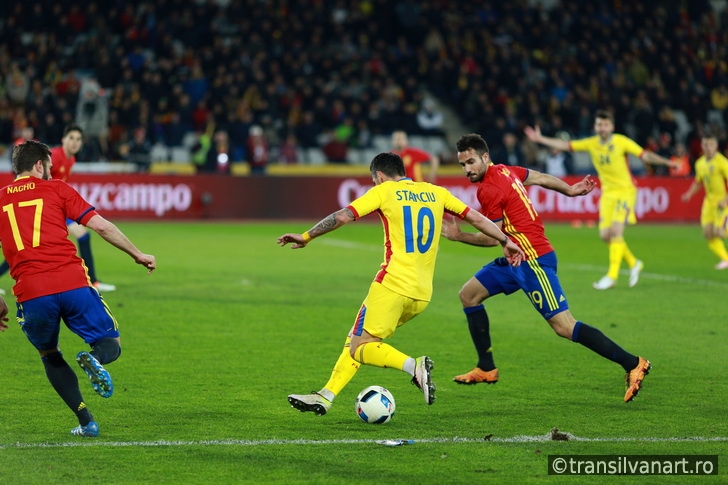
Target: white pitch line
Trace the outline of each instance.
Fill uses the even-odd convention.
[[[271,440],[206,440],[196,441],[168,440],[146,441],[117,442],[99,441],[80,441],[56,443],[12,443],[0,445],[0,449],[60,448],[69,447],[134,447],[189,446],[257,446],[280,445],[325,445],[348,444],[374,444],[382,440],[362,439],[316,440],[299,439],[293,440]],[[610,437],[603,437],[589,438],[579,437],[566,433],[568,441],[613,443],[636,442],[728,442],[728,437]],[[555,441],[550,433],[538,436],[528,436],[524,435],[504,438],[491,437],[485,438],[451,437],[414,439],[414,443],[467,443],[482,442],[505,443],[539,443]]]
[[[728,281],[707,280],[683,277],[675,275],[669,275],[645,272],[644,271],[640,273],[640,278],[650,279],[654,280],[701,286],[709,286],[728,287]],[[605,267],[603,266],[598,266],[579,264],[565,263],[560,265],[562,267],[570,270],[585,271],[604,271]],[[620,274],[625,275],[629,275],[629,270],[623,269]]]

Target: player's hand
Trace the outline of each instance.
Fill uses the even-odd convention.
[[[687,192],[683,194],[682,194],[681,198],[682,202],[686,203],[687,202],[691,199],[691,195]]]
[[[677,169],[681,167],[681,163],[678,161],[674,160],[670,160],[668,164],[669,167]]]
[[[151,274],[156,268],[156,260],[155,256],[147,254],[143,254],[138,258],[136,260],[137,264],[140,264],[148,269],[148,274]]]
[[[585,195],[591,192],[596,186],[596,180],[592,179],[590,173],[584,177],[584,179],[577,183],[572,186],[572,196],[580,196]]]
[[[290,243],[292,244],[291,248],[294,249],[304,248],[307,244],[302,235],[294,233],[288,233],[283,235],[278,238],[277,243],[282,247],[283,247]]]
[[[525,255],[521,249],[511,240],[509,239],[508,243],[503,247],[503,251],[505,256],[511,265],[515,267],[520,266],[521,262],[525,260]]]
[[[441,235],[447,239],[453,241],[459,241],[460,237],[462,233],[460,226],[454,218],[445,217],[443,220],[441,232]]]
[[[4,299],[0,296],[0,331],[4,332],[8,327],[7,323],[5,323],[9,321],[7,315],[9,311],[7,304]]]
[[[534,142],[538,142],[542,136],[540,128],[537,124],[534,128],[527,126],[525,127],[524,132],[529,140],[533,141]]]

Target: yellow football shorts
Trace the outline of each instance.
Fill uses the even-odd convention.
[[[599,229],[603,230],[611,227],[614,223],[633,224],[637,222],[635,212],[637,197],[637,189],[633,190],[623,190],[608,192],[602,192],[599,205]]]
[[[721,209],[718,205],[721,199],[715,200],[710,200],[706,197],[703,201],[701,211],[701,217],[700,222],[702,227],[711,225],[723,231],[726,231],[726,225],[728,222],[728,209]]]
[[[365,299],[357,315],[351,334],[359,336],[364,329],[371,335],[383,339],[390,337],[397,328],[413,318],[424,310],[428,306],[429,301],[416,300],[399,294],[388,289],[379,283],[373,282]]]

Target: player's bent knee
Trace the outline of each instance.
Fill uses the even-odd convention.
[[[92,344],[93,353],[102,365],[113,362],[118,359],[121,354],[121,348],[119,342],[116,338],[104,338]]]

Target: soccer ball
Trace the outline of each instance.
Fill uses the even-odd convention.
[[[382,424],[390,421],[395,411],[395,402],[393,396],[386,388],[379,386],[370,386],[361,391],[356,399],[355,407],[357,414],[362,421],[371,424]]]

